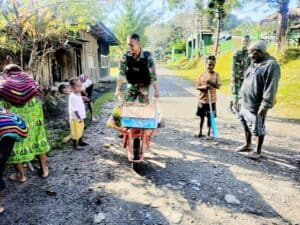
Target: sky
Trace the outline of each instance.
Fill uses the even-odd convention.
[[[240,9],[236,9],[232,11],[232,14],[235,14],[238,18],[242,19],[248,16],[254,21],[259,21],[266,17],[267,16],[273,13],[277,10],[273,8],[270,8],[267,4],[263,5],[257,1],[256,3],[252,2],[245,5]],[[291,0],[290,3],[289,7],[291,8],[296,7],[297,3],[297,0]]]
[[[276,9],[272,8],[266,4],[263,4],[258,1],[251,1],[250,3],[246,4],[244,4],[242,8],[232,10],[232,14],[236,15],[238,18],[242,19],[246,17],[250,17],[252,20],[257,22],[276,11]],[[160,20],[161,21],[167,21],[171,18],[177,13],[175,11],[171,12],[167,10],[167,5],[163,3],[166,0],[153,0],[153,3],[151,9],[156,10],[160,10],[165,11],[165,12]],[[109,17],[103,20],[111,29],[113,25],[111,22],[111,18],[115,17],[115,12],[113,11]],[[291,8],[296,7],[297,3],[297,0],[290,0],[290,4],[289,7]],[[186,0],[187,3],[191,3],[188,5],[193,6],[193,0]],[[165,6],[166,10],[163,10]],[[191,9],[185,9],[188,10],[193,10]]]

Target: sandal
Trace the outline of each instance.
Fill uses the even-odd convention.
[[[21,180],[16,173],[13,174],[11,174],[8,178],[9,180],[16,181],[22,183],[26,182],[27,181],[26,177],[23,177]]]
[[[262,156],[261,152],[259,155],[256,151],[251,151],[253,152],[249,152],[247,156],[247,157],[251,159],[256,160],[260,159]]]

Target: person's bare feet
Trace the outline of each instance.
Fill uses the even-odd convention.
[[[0,193],[0,214],[4,212],[5,209],[2,207],[2,201],[3,197],[1,191]]]
[[[42,170],[41,171],[41,177],[43,178],[47,178],[49,175],[49,168],[47,166]]]
[[[244,145],[239,147],[234,151],[239,152],[249,152],[253,150],[254,149],[250,148],[252,147],[246,144]]]
[[[259,155],[256,151],[252,151],[248,153],[247,157],[254,160],[257,160],[262,157],[262,156],[261,152]]]
[[[26,182],[27,180],[25,176],[23,175],[19,175],[21,174],[13,173],[15,174],[11,174],[8,178],[9,180],[16,181],[22,183]]]

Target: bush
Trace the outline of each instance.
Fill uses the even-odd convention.
[[[284,64],[292,60],[295,60],[300,58],[300,48],[290,48],[286,49],[280,57],[279,62],[282,64]]]

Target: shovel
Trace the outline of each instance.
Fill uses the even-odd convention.
[[[212,132],[214,137],[218,137],[218,132],[216,127],[215,116],[212,108],[211,95],[210,90],[208,90],[208,98],[209,102],[210,114],[210,119]]]

